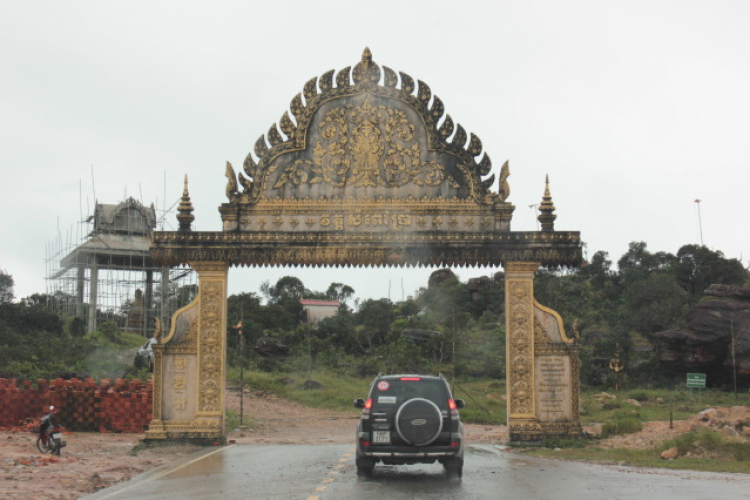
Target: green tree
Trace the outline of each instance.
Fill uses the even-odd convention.
[[[376,346],[386,343],[393,318],[393,303],[388,299],[384,298],[376,300],[372,299],[367,299],[359,304],[359,308],[354,316],[356,326],[355,341],[363,352],[369,351]]]
[[[0,270],[0,304],[5,303],[9,303],[13,301],[14,297],[13,288],[14,290],[14,282],[13,277],[4,270]]]
[[[652,253],[647,250],[647,244],[644,242],[630,242],[628,251],[618,260],[619,278],[625,287],[632,283],[642,280],[647,279],[650,274],[654,272],[663,272],[672,273],[674,267],[677,262],[677,258],[672,254],[661,252]]]
[[[269,301],[275,303],[281,303],[287,300],[298,300],[302,298],[307,291],[303,283],[299,278],[291,276],[284,276],[278,280],[274,286],[270,286],[267,281],[262,284],[261,290]]]
[[[256,340],[262,333],[263,329],[268,327],[265,308],[261,303],[260,297],[253,293],[241,293],[228,296],[227,305],[227,325],[230,329],[230,333],[234,332],[234,328],[241,322],[246,340]]]
[[[421,289],[417,301],[420,305],[425,315],[425,320],[434,324],[436,329],[447,331],[454,329],[457,314],[466,313],[470,314],[476,312],[476,308],[472,301],[471,295],[465,284],[461,283],[457,278],[451,277],[438,285],[425,289]]]
[[[663,274],[653,274],[646,279],[635,283],[625,291],[623,297],[625,322],[632,329],[647,336],[683,323],[690,301],[690,295],[681,288],[676,280],[671,276]]]
[[[329,300],[336,300],[342,303],[344,303],[355,294],[355,290],[349,286],[344,284],[334,282],[330,284],[326,292],[325,293],[325,297]]]
[[[683,245],[677,252],[677,262],[675,266],[675,277],[682,288],[697,299],[711,284],[742,285],[747,278],[747,273],[738,259],[726,259],[721,251],[713,251],[704,246],[694,245]]]

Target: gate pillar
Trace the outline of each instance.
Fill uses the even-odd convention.
[[[506,274],[506,311],[507,409],[510,441],[538,441],[551,438],[574,439],[583,435],[579,419],[580,411],[579,346],[565,334],[562,319],[558,313],[536,302],[534,298],[534,275],[539,266],[539,262],[507,262],[505,266]]]
[[[506,262],[505,266],[506,305],[506,370],[507,392],[507,413],[509,432],[513,441],[513,429],[533,424],[535,420],[534,367],[534,275],[540,264],[536,262]]]
[[[227,289],[227,278],[228,264],[224,262],[192,262],[191,267],[199,274],[199,288],[195,300],[175,313],[168,336],[155,345],[153,418],[145,439],[222,439],[224,435],[224,400],[226,353]]]

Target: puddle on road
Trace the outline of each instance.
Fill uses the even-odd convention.
[[[194,463],[189,464],[174,471],[169,474],[169,479],[178,479],[194,477],[198,475],[206,475],[214,473],[224,469],[225,465],[224,453],[219,452],[199,459]]]

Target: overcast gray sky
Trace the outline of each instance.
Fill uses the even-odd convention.
[[[225,161],[240,165],[258,137],[277,121],[309,78],[357,63],[368,45],[376,62],[426,82],[455,121],[480,137],[497,170],[505,159],[510,159],[514,230],[535,230],[532,205],[541,202],[545,174],[549,174],[560,230],[580,230],[589,255],[603,249],[616,262],[631,241],[644,240],[651,251],[676,252],[683,244],[700,242],[696,199],[700,199],[703,242],[711,248],[750,263],[750,233],[746,198],[750,181],[750,1],[604,1],[328,1],[211,2],[146,1],[0,1],[0,267],[15,276],[17,298],[45,291],[45,251],[58,234],[76,236],[75,224],[93,210],[94,200],[114,204],[129,196],[168,207],[180,198],[183,174],[188,174],[198,230],[220,230],[219,204],[224,203]],[[425,284],[431,270],[364,270],[232,269],[229,292],[257,291],[261,282],[289,274],[299,275],[309,288],[324,290],[332,280],[350,284],[361,298],[388,296],[401,300],[401,279],[407,296]],[[487,269],[458,269],[461,279],[495,272]],[[167,229],[176,227],[175,215],[169,215]]]

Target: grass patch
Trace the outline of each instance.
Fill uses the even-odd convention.
[[[643,427],[642,423],[638,418],[630,416],[622,417],[610,422],[607,422],[602,425],[602,430],[601,437],[606,438],[615,435],[621,435],[630,434],[641,431]]]
[[[627,399],[633,399],[643,403],[643,402],[647,402],[651,400],[651,394],[649,394],[649,391],[643,390],[635,390],[637,391],[632,391],[628,393]]]
[[[735,442],[730,444],[729,446],[732,451],[735,459],[739,461],[750,461],[750,443],[746,442]]]
[[[574,448],[586,448],[587,442],[583,439],[546,439],[541,441],[541,446],[545,448],[555,449]]]
[[[720,451],[724,446],[724,440],[720,434],[706,429],[702,429],[698,431],[691,431],[664,442],[659,446],[659,450],[663,451],[673,447],[677,448],[681,455],[689,452],[694,452],[700,449],[711,451]]]
[[[593,441],[583,442],[581,446],[552,446],[545,443],[545,447],[524,448],[518,451],[524,454],[539,457],[586,461],[607,464],[615,464],[631,466],[691,470],[713,472],[750,473],[750,442],[727,441],[720,433],[704,429],[699,431],[688,432],[648,449],[606,449],[598,447]],[[661,452],[676,446],[681,455],[675,460],[665,460],[660,458]]]
[[[685,419],[710,406],[734,406],[734,395],[726,392],[708,390],[699,395],[683,388],[671,389],[633,389],[627,392],[609,392],[617,399],[603,398],[601,389],[588,388],[581,391],[582,408],[581,424],[612,423],[612,434],[625,434],[638,431],[642,422],[659,420],[668,421],[672,411],[674,421]],[[372,378],[344,376],[329,370],[316,369],[311,378],[324,386],[319,390],[304,389],[303,385],[310,375],[306,372],[269,372],[245,369],[245,384],[257,391],[265,391],[309,406],[351,412],[354,416],[360,412],[352,406],[353,399],[366,397]],[[463,422],[496,425],[506,424],[506,386],[504,380],[488,379],[448,379],[455,398],[465,400],[467,406],[460,411]],[[229,385],[239,384],[239,369],[229,368],[228,373]],[[640,401],[641,407],[626,403],[627,398]],[[739,404],[747,404],[746,400]]]
[[[297,374],[281,373],[274,373],[246,370],[244,374],[245,386],[257,391],[265,391],[297,402],[306,406],[349,412],[356,414],[361,411],[354,408],[352,403],[354,399],[364,397],[369,389],[369,381],[347,377],[342,377],[329,372],[317,371],[313,373],[313,380],[322,385],[322,389],[306,389],[304,385],[307,378]],[[228,373],[231,386],[239,383],[239,370],[232,368]]]
[[[733,393],[716,390],[690,391],[682,386],[674,389],[642,389],[636,388],[629,391],[608,392],[617,399],[603,397],[601,388],[587,388],[581,391],[582,406],[581,421],[583,425],[606,422],[615,420],[625,412],[633,412],[642,421],[669,421],[671,411],[673,420],[683,420],[709,407],[722,406],[730,407],[739,404],[750,404],[746,396],[736,403]],[[641,406],[637,406],[627,403],[628,399],[638,400]]]
[[[228,432],[232,432],[239,427],[240,423],[239,416],[237,412],[227,409],[225,413],[225,427]],[[245,423],[246,419],[243,419],[243,423]]]
[[[313,380],[323,386],[318,390],[304,389],[308,374],[273,372],[265,372],[253,370],[244,370],[245,386],[257,391],[265,391],[307,406],[349,412],[353,415],[359,414],[361,410],[354,408],[352,403],[354,399],[367,397],[372,377],[363,378],[346,377],[325,370],[316,370],[313,374]],[[491,379],[458,380],[454,382],[448,379],[455,399],[465,399],[466,407],[460,411],[462,421],[469,423],[477,423],[497,425],[506,424],[505,382]],[[239,370],[231,367],[228,371],[229,385],[239,385]]]
[[[590,444],[583,448],[563,448],[555,450],[547,448],[530,448],[523,451],[525,455],[550,458],[587,461],[605,464],[617,464],[630,466],[703,471],[711,472],[750,473],[750,462],[740,461],[729,459],[701,458],[681,458],[677,460],[664,460],[660,458],[660,452],[656,449],[637,450],[629,449],[601,449]]]
[[[465,399],[466,407],[460,411],[462,421],[469,423],[474,423],[494,425],[504,425],[507,421],[507,406],[505,398],[506,387],[505,382],[492,379],[477,379],[473,380],[458,380],[450,385],[455,399]]]

